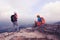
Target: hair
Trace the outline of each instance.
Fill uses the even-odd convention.
[[[40,17],[40,15],[37,15],[37,17]]]
[[[14,16],[15,15],[18,13],[14,12]]]

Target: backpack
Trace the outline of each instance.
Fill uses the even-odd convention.
[[[45,20],[42,16],[41,18],[42,22],[40,23],[45,24]]]
[[[45,24],[45,21],[43,17],[41,17],[41,22],[38,21],[37,24],[37,26],[42,26],[40,25]]]
[[[15,21],[14,16],[13,14],[11,17],[11,21],[14,22]]]

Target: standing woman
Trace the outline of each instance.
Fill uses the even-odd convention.
[[[13,23],[14,31],[16,28],[18,32],[19,30],[19,29],[17,21],[18,17],[17,18],[17,13],[15,11],[14,13],[11,17],[11,22]]]

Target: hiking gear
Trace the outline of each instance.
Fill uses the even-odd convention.
[[[13,22],[12,21],[13,25],[15,31],[19,31],[19,27],[17,21]]]
[[[17,19],[16,15],[12,15],[11,18],[12,23],[13,22],[17,21]]]
[[[45,20],[42,16],[41,18],[42,22],[40,23],[45,24]]]
[[[37,22],[37,26],[41,26],[41,25],[45,24],[45,21],[43,17],[41,17],[41,21],[39,21]]]
[[[14,15],[11,16],[11,21],[14,22]]]
[[[18,24],[16,20],[14,23],[13,21],[13,26],[18,26]]]

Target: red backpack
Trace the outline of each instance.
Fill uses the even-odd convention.
[[[42,26],[40,25],[45,24],[45,20],[42,16],[41,18],[41,22],[37,22],[37,26]]]

